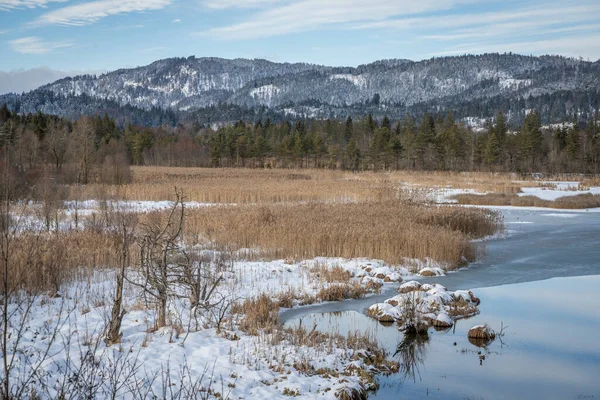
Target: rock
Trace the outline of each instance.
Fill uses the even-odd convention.
[[[398,292],[403,293],[407,293],[419,290],[421,288],[421,284],[419,282],[415,281],[410,281],[400,285],[398,289]]]
[[[336,399],[343,400],[367,400],[367,393],[365,389],[361,386],[357,388],[355,387],[344,387],[337,390],[335,394]]]
[[[473,292],[469,290],[468,292],[471,302],[476,303],[474,304],[479,305],[480,303],[480,299],[473,294]]]
[[[424,268],[419,271],[419,275],[427,277],[442,276],[444,275],[444,271],[440,268],[437,268],[428,267]]]
[[[380,322],[393,322],[396,320],[392,314],[394,307],[393,305],[386,303],[378,303],[373,305],[367,309],[367,315],[371,316],[371,317],[376,319]]]
[[[468,332],[468,338],[487,339],[485,340],[495,339],[496,334],[495,333],[488,325],[479,325],[472,327]]]
[[[476,346],[480,347],[484,347],[496,338],[496,334],[491,328],[486,325],[479,325],[471,328],[468,332],[468,336],[469,342]]]
[[[402,278],[401,278],[400,274],[396,273],[397,272],[393,272],[389,274],[387,274],[384,278],[384,282],[402,282]]]
[[[432,289],[434,288],[434,286],[430,284],[424,284],[420,286],[419,290],[422,291],[427,292]]]
[[[432,323],[434,327],[444,328],[448,328],[453,326],[454,323],[452,319],[445,313],[439,313]]]

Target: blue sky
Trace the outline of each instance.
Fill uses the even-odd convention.
[[[491,52],[512,52],[526,54],[558,54],[594,60],[600,59],[600,0],[560,1],[395,0],[101,0],[89,1],[67,0],[0,0],[0,71],[44,66],[61,71],[97,71],[144,65],[161,58],[192,55],[232,58],[264,58],[275,61],[297,61],[333,65],[355,65],[385,58],[427,59],[436,56]]]

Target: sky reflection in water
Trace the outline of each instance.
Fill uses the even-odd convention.
[[[403,341],[403,336],[395,326],[386,327],[356,311],[312,314],[302,316],[302,324],[311,327],[315,322],[320,330],[343,333],[360,330],[373,334],[403,365],[400,374],[380,378],[381,388],[373,398],[382,399],[397,398],[481,399],[529,399],[533,398],[556,399],[600,398],[600,275],[563,278],[477,289],[476,293],[481,299],[480,314],[468,320],[458,321],[455,327],[445,332],[431,331],[429,341]],[[481,349],[468,342],[466,334],[470,327],[486,322],[498,331],[502,323],[507,327],[503,342],[496,340],[486,348]],[[299,324],[300,317],[286,321],[287,326]],[[479,350],[487,357],[480,363]]]

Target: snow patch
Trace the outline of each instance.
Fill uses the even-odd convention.
[[[270,106],[274,98],[277,94],[281,92],[281,89],[276,86],[272,84],[261,86],[251,90],[250,93],[251,96],[262,104]]]
[[[501,78],[498,83],[500,88],[506,90],[511,90],[515,91],[532,85],[533,81],[530,79],[521,79],[505,78]]]
[[[367,84],[367,80],[366,79],[363,75],[343,74],[334,74],[329,77],[330,80],[335,80],[337,79],[342,80],[346,80],[352,83],[356,86],[360,88],[365,88]]]

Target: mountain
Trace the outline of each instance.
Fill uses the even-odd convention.
[[[409,113],[419,115],[425,112],[454,111],[458,117],[471,120],[490,117],[500,109],[516,122],[523,117],[529,108],[537,108],[545,121],[570,117],[576,112],[580,118],[587,118],[600,107],[600,62],[590,62],[557,56],[534,57],[511,54],[485,54],[437,58],[417,62],[406,60],[384,60],[356,67],[333,67],[301,63],[276,63],[264,60],[205,58],[176,58],[161,60],[146,66],[130,69],[123,69],[100,75],[85,75],[62,79],[23,95],[0,95],[0,103],[5,102],[13,109],[23,113],[40,111],[72,117],[109,111],[125,119],[132,113],[131,120],[139,122],[157,112],[167,115],[166,120],[193,120],[201,122],[221,122],[240,117],[250,119],[268,115],[278,118],[310,117],[314,118],[344,117],[369,112],[377,116],[389,115],[394,118]],[[162,119],[154,118],[153,124]]]

